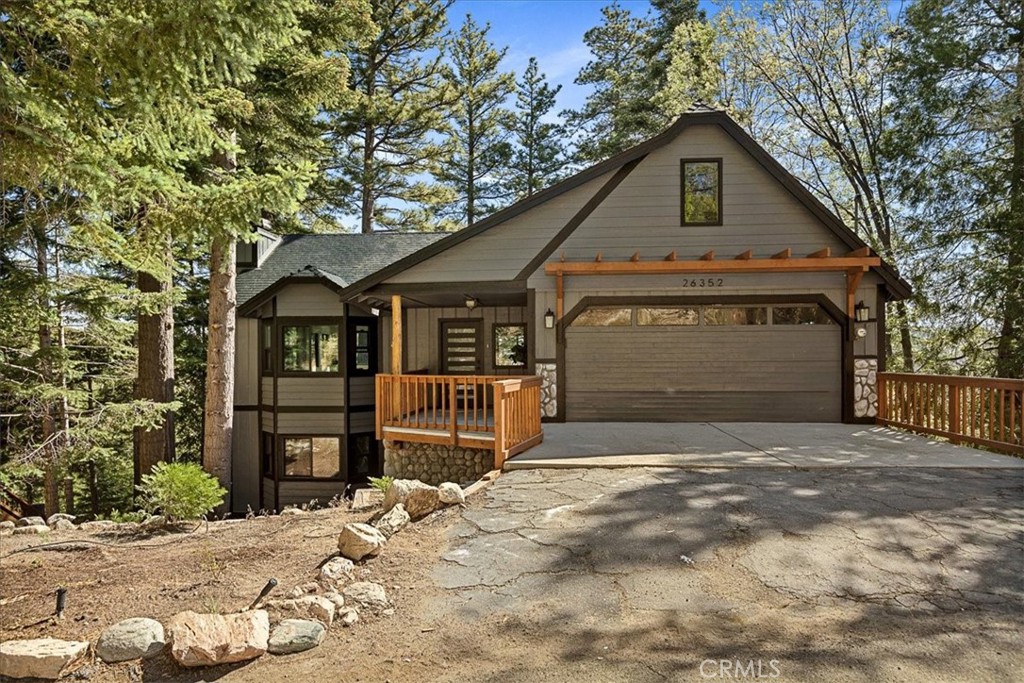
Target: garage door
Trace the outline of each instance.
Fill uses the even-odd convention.
[[[819,305],[657,306],[642,305],[588,308],[577,317],[566,331],[566,418],[570,421],[726,421],[835,422],[841,421],[841,328]]]

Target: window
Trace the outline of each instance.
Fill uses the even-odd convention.
[[[341,476],[340,437],[289,437],[283,439],[284,477],[327,478],[337,479]]]
[[[768,321],[767,307],[706,307],[704,311],[704,324],[713,326],[728,325],[766,325]]]
[[[522,324],[495,324],[493,328],[493,364],[495,368],[525,368],[527,360],[527,349],[526,326]]]
[[[681,165],[682,186],[681,190],[682,208],[682,225],[722,225],[722,196],[721,175],[722,163],[720,159],[703,159],[701,160],[682,160]]]
[[[261,469],[264,477],[274,477],[274,435],[268,432],[262,432],[261,453]]]
[[[350,376],[358,376],[375,375],[378,369],[377,348],[377,319],[369,319],[353,318],[349,320],[348,335],[349,349],[348,370]]]
[[[362,483],[370,477],[378,474],[378,467],[375,436],[371,434],[353,434],[349,436],[348,443],[349,453],[348,458],[349,464],[348,479],[349,483]]]
[[[829,315],[819,306],[782,306],[773,308],[773,324],[778,325],[834,325],[835,323]]]
[[[271,321],[261,321],[261,369],[263,374],[271,374],[273,370],[273,350],[272,346],[273,336],[273,326]]]
[[[698,308],[693,307],[685,307],[681,308],[637,308],[637,325],[642,326],[696,326],[699,322]]]
[[[282,341],[283,371],[290,372],[338,373],[339,367],[338,325],[287,325],[282,327]]]
[[[588,308],[579,315],[572,323],[573,326],[596,327],[605,327],[628,326],[632,325],[632,308]]]

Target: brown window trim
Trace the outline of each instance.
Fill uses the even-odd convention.
[[[680,160],[680,225],[684,227],[701,226],[723,226],[724,212],[723,189],[723,158],[717,158],[684,158]],[[717,195],[718,211],[717,221],[711,222],[692,222],[686,220],[685,209],[685,166],[689,163],[717,163],[718,189]]]
[[[529,327],[527,322],[496,322],[491,325],[491,357],[492,364],[495,369],[508,370],[525,370],[527,361],[522,364],[501,365],[497,363],[494,355],[497,348],[497,331],[499,327],[522,327],[523,329],[525,351],[527,360],[529,358]]]
[[[275,457],[275,465],[280,473],[280,481],[293,482],[297,481],[320,482],[345,482],[345,460],[347,451],[345,434],[334,433],[302,433],[300,434],[278,434],[276,442],[277,450]],[[313,439],[315,438],[336,438],[339,442],[339,470],[341,474],[337,477],[322,477],[287,475],[284,466],[284,456],[285,450],[284,443],[285,439]]]
[[[278,377],[300,377],[313,378],[317,377],[334,378],[344,377],[345,366],[344,350],[343,329],[343,318],[339,317],[315,316],[308,317],[296,316],[280,317],[276,319],[274,338],[276,343],[275,350],[274,362],[278,370]],[[298,371],[284,369],[284,344],[283,335],[285,327],[308,326],[315,325],[331,325],[337,327],[339,343],[339,370],[334,372]]]

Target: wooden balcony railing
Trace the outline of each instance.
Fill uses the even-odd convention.
[[[897,373],[878,373],[879,423],[907,430],[946,437],[953,443],[965,443],[1011,454],[1024,455],[1024,380]]]
[[[505,459],[539,443],[542,438],[540,422],[540,377],[425,375],[421,374],[385,375],[379,373],[376,378],[376,438],[492,449],[495,454],[495,467],[499,468]]]

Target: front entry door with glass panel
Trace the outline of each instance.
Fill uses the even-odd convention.
[[[441,321],[441,355],[440,362],[441,374],[450,375],[481,375],[483,362],[483,326],[481,320],[466,320],[462,321]]]

